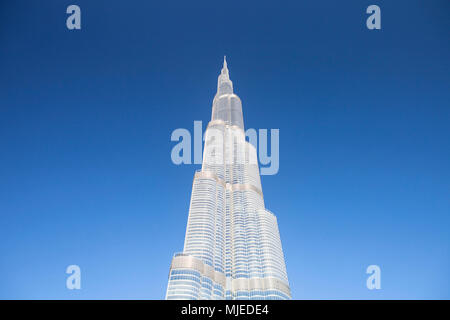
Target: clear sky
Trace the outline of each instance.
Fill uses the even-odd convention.
[[[148,299],[163,299],[172,255],[182,250],[193,177],[198,165],[174,165],[171,161],[171,132],[177,128],[193,129],[193,120],[202,120],[204,128],[211,115],[211,104],[225,53],[236,93],[242,98],[246,128],[280,128],[280,170],[277,175],[261,177],[266,207],[277,215],[293,297],[297,299],[333,299],[450,298],[450,39],[449,1],[188,1],[52,1],[2,1],[0,5],[0,298],[41,299]],[[81,6],[82,30],[70,32],[66,27],[66,7],[72,3]],[[82,271],[81,290],[66,290],[66,266],[78,264]],[[367,5],[380,5],[382,30],[369,31],[365,25]],[[367,290],[365,269],[372,264],[380,265],[382,290]]]

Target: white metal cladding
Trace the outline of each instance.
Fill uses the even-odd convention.
[[[196,172],[194,178],[183,252],[175,255],[171,263],[166,299],[290,299],[291,296],[276,216],[265,208],[255,147],[245,140],[241,100],[233,92],[233,86],[225,60],[224,65],[218,79],[218,90],[213,102],[212,118],[205,133],[205,142],[202,169]]]

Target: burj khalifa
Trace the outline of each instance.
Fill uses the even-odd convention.
[[[266,209],[261,185],[256,148],[246,140],[244,126],[241,99],[233,92],[233,84],[230,78],[225,57],[223,67],[218,78],[217,92],[212,103],[212,116],[205,133],[202,168],[195,173],[193,184],[183,252],[174,254],[170,268],[166,299],[186,299],[190,300],[215,299],[237,300],[242,299],[291,299],[291,295],[276,215]]]

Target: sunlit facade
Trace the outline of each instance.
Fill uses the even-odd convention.
[[[276,216],[265,208],[255,147],[245,140],[245,136],[241,100],[233,91],[233,85],[230,79],[226,59],[218,79],[218,89],[213,101],[211,120],[206,130],[202,169],[196,172],[193,183],[191,199],[183,252],[174,255],[170,268],[166,299],[290,299],[291,296]]]

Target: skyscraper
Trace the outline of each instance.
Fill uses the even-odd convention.
[[[212,117],[206,130],[202,169],[196,172],[193,183],[191,199],[183,252],[174,255],[170,268],[166,299],[290,299],[291,296],[276,216],[265,208],[255,147],[245,139],[241,100],[233,91],[233,84],[229,77],[226,58],[218,79],[217,93],[214,98],[212,108]]]

